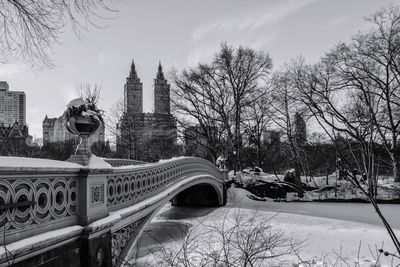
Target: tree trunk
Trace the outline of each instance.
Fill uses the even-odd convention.
[[[326,172],[326,184],[328,187],[329,183],[329,167],[327,166],[325,166]]]
[[[399,183],[400,181],[400,177],[399,166],[399,162],[398,158],[399,158],[396,154],[398,153],[393,152],[393,149],[392,152],[390,154],[392,162],[393,173],[394,181],[395,182]]]
[[[301,199],[304,195],[303,192],[303,188],[301,178],[300,172],[301,164],[299,161],[299,159],[297,159],[295,165],[295,181],[298,188],[298,195]]]

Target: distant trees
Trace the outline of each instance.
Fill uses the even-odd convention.
[[[181,155],[183,153],[182,148],[176,142],[175,125],[171,125],[160,119],[156,113],[151,121],[146,121],[145,114],[135,112],[135,107],[124,107],[123,101],[119,100],[115,104],[106,118],[106,126],[111,136],[115,138],[110,141],[116,145],[116,151],[113,155],[114,157],[132,159],[153,162],[163,159]],[[155,136],[149,136],[148,130]],[[156,137],[160,132],[162,137]],[[167,118],[172,124],[171,118]]]
[[[381,143],[385,148],[391,160],[395,182],[400,182],[398,139],[400,123],[400,13],[399,7],[389,6],[378,11],[368,19],[373,26],[369,30],[355,35],[349,43],[341,43],[325,55],[317,64],[307,65],[301,60],[292,65],[289,75],[298,93],[298,97],[332,141],[341,160],[337,166],[344,168],[344,176],[349,182],[362,191],[372,204],[387,230],[399,254],[400,252],[400,243],[392,229],[381,213],[375,199],[380,165],[380,155],[377,151],[377,144]],[[368,180],[368,190],[362,186],[357,174]],[[345,137],[344,149],[338,145],[339,134]]]
[[[249,143],[249,147],[255,149],[256,159],[256,166],[262,166],[267,155],[268,151],[263,138],[266,131],[272,122],[272,118],[273,112],[269,103],[269,94],[266,92],[263,96],[258,99],[252,104],[244,108],[243,122],[244,134],[247,138]]]
[[[84,31],[88,31],[90,27],[98,27],[97,20],[104,18],[105,12],[109,12],[113,11],[104,0],[83,0],[79,1],[65,0],[36,0],[32,1],[16,0],[10,0],[6,1],[0,1],[0,43],[0,63],[6,63],[14,61],[23,60],[32,67],[38,69],[52,67],[53,63],[51,59],[52,46],[60,41],[60,35],[69,23],[77,37],[82,37]]]
[[[400,10],[398,6],[390,6],[381,9],[367,19],[373,28],[365,32],[355,35],[350,43],[342,43],[329,53],[332,68],[337,74],[351,96],[359,116],[359,122],[369,129],[371,136],[369,137],[380,141],[385,147],[391,159],[393,168],[393,173],[396,182],[400,182],[400,174],[399,165],[400,155],[398,147],[398,141],[400,130]]]
[[[338,133],[357,141],[360,149],[359,158],[352,156],[351,161],[356,160],[361,173],[365,173],[371,185],[376,182],[379,165],[373,144],[379,143],[383,144],[392,162],[393,175],[396,182],[400,181],[398,168],[400,153],[398,146],[398,138],[400,123],[399,95],[400,89],[400,12],[398,7],[390,6],[380,10],[368,19],[372,24],[372,28],[366,32],[357,34],[349,43],[341,43],[324,56],[318,64],[308,66],[300,61],[292,68],[291,75],[303,104],[305,104],[329,137],[333,140]]]
[[[108,140],[106,141],[98,141],[92,144],[91,149],[92,154],[93,154],[99,157],[110,158],[114,157],[114,153],[115,154],[111,149],[109,141]]]
[[[288,159],[295,170],[295,182],[302,193],[302,185],[300,177],[302,166],[301,155],[305,140],[305,122],[300,114],[305,112],[302,104],[299,100],[292,80],[291,80],[287,70],[274,73],[272,81],[272,91],[270,104],[274,112],[272,118],[275,124],[281,131],[288,147],[287,151],[291,154]]]
[[[59,142],[49,143],[44,144],[40,151],[40,155],[39,157],[43,158],[66,161],[75,151],[76,143],[76,139],[70,139],[63,142]]]

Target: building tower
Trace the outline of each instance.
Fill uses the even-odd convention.
[[[141,83],[136,71],[134,62],[132,59],[131,69],[129,75],[126,79],[126,83],[124,87],[124,112],[129,113],[133,112],[134,113],[143,113],[143,84]]]
[[[154,113],[157,114],[170,114],[170,86],[164,76],[162,69],[161,63],[159,63],[157,75],[155,79],[154,80]]]
[[[24,92],[20,91],[9,91],[9,87],[7,81],[0,81],[0,126],[10,126],[17,122],[21,125],[27,125],[26,120],[26,96]]]

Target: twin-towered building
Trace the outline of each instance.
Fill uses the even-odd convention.
[[[170,86],[165,77],[160,62],[154,82],[154,113],[143,113],[143,85],[137,74],[134,62],[132,61],[131,68],[124,87],[124,106],[123,115],[117,127],[117,152],[118,156],[123,158],[144,159],[153,159],[148,155],[154,147],[158,148],[156,157],[159,158],[167,157],[169,148],[176,144],[177,139],[176,120],[170,111]],[[75,137],[65,129],[65,118],[61,116],[57,118],[48,118],[46,114],[43,124],[43,144],[65,141]],[[104,141],[105,133],[104,124],[89,139],[89,146],[97,141]]]
[[[154,82],[154,113],[143,113],[143,86],[137,74],[134,62],[132,60],[131,68],[124,87],[124,112],[119,125],[119,133],[117,139],[117,152],[120,157],[139,159],[149,158],[143,154],[149,153],[151,146],[158,145],[164,147],[169,147],[176,144],[177,135],[176,126],[176,120],[170,111],[170,86],[165,78],[160,62]],[[158,151],[158,157],[163,158],[163,151]]]

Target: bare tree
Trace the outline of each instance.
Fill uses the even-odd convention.
[[[106,119],[106,126],[112,138],[111,142],[116,146],[116,157],[153,162],[163,159],[181,155],[180,146],[176,143],[175,121],[168,118],[170,123],[166,123],[162,119],[165,117],[157,117],[157,114],[154,114],[155,118],[150,120],[145,118],[145,114],[136,112],[136,107],[124,107],[124,101],[121,99],[114,104]]]
[[[224,147],[229,149],[228,154],[235,152],[234,161],[240,165],[241,135],[241,125],[243,121],[243,111],[245,107],[253,103],[264,94],[265,80],[272,66],[272,62],[268,54],[261,52],[257,52],[252,49],[240,47],[234,48],[226,44],[222,44],[221,49],[215,56],[212,62],[208,64],[200,64],[196,67],[187,71],[173,75],[174,88],[172,99],[175,109],[182,116],[193,120],[202,127],[213,129],[215,127],[222,130],[224,134],[225,142]]]
[[[90,105],[97,106],[100,98],[102,87],[102,86],[96,83],[92,84],[88,83],[83,83],[77,86],[76,90],[77,94],[87,103]]]
[[[111,141],[116,147],[117,151],[116,156],[121,158],[134,159],[139,159],[138,150],[138,133],[139,127],[138,123],[139,119],[136,113],[131,111],[125,112],[123,99],[120,99],[114,104],[109,113],[106,119],[106,126],[111,136],[113,137]]]
[[[93,27],[99,27],[98,19],[106,18],[105,13],[113,12],[106,0],[83,0],[79,1],[67,0],[35,0],[31,1],[21,0],[6,0],[0,2],[0,63],[22,60],[28,63],[33,68],[40,69],[52,67],[53,63],[51,57],[53,44],[59,43],[60,35],[67,26],[69,24],[78,37],[83,37],[83,33]]]
[[[337,45],[327,56],[331,69],[340,85],[346,91],[350,101],[355,103],[348,113],[359,115],[359,122],[366,129],[373,127],[377,140],[384,145],[392,161],[393,175],[396,182],[400,182],[400,173],[399,169],[400,151],[398,144],[400,129],[400,7],[392,5],[381,9],[367,19],[371,24],[371,29],[354,36],[351,42]]]
[[[258,220],[256,212],[253,217],[247,218],[240,212],[235,213],[232,220],[227,218],[227,213],[236,211],[228,211],[224,218],[222,225],[209,225],[206,233],[196,233],[191,230],[182,241],[178,241],[179,245],[178,249],[172,250],[160,243],[159,251],[153,252],[154,260],[157,266],[180,266],[184,267],[195,266],[266,266],[272,264],[278,264],[285,256],[297,254],[303,242],[294,239],[287,236],[281,231],[274,230],[271,224],[273,217],[267,220]],[[208,240],[203,240],[206,235]]]
[[[320,63],[313,66],[305,66],[303,61],[298,61],[292,68],[289,76],[298,92],[298,97],[317,121],[336,147],[336,151],[342,160],[340,163],[346,171],[345,178],[354,186],[361,190],[373,206],[388,232],[399,254],[400,252],[400,243],[392,229],[380,211],[375,198],[375,193],[372,186],[377,166],[373,147],[377,134],[377,128],[372,117],[372,103],[377,103],[373,100],[373,94],[370,98],[371,104],[368,108],[359,101],[359,92],[352,87],[348,87],[348,81],[342,78],[342,73],[335,68],[335,62],[330,53],[320,61]],[[368,177],[369,188],[366,190],[360,183],[357,177],[357,172],[352,171],[353,162],[357,164],[359,170]],[[348,148],[350,151],[350,156],[346,156],[343,152],[337,145],[338,132],[345,136],[348,143]],[[358,154],[356,154],[349,138],[358,144],[359,149]]]
[[[272,80],[272,92],[270,104],[274,112],[272,118],[276,126],[282,130],[285,139],[290,151],[290,160],[294,167],[295,171],[295,183],[297,184],[299,191],[299,196],[302,197],[303,195],[301,178],[300,177],[300,171],[302,167],[301,156],[301,148],[296,140],[297,136],[295,130],[295,125],[294,120],[296,114],[304,114],[305,110],[297,96],[297,92],[294,87],[292,81],[289,77],[289,73],[288,70],[274,73]]]
[[[268,98],[271,94],[266,94],[257,100],[251,105],[248,106],[244,109],[243,124],[244,131],[247,135],[249,139],[250,145],[254,146],[256,150],[257,162],[258,166],[262,166],[265,157],[268,152],[265,147],[263,140],[263,135],[264,133],[270,125],[272,120],[273,112]]]

